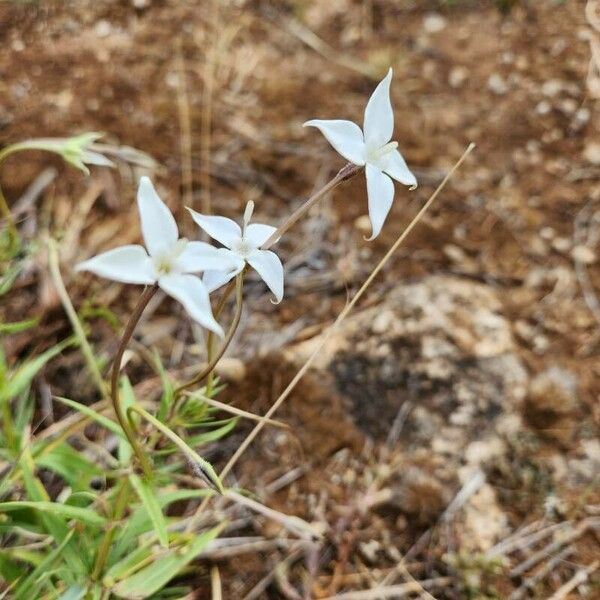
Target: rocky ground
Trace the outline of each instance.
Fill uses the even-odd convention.
[[[308,117],[359,119],[374,82],[393,64],[396,140],[421,183],[416,192],[397,189],[397,202],[380,238],[365,243],[366,190],[360,177],[336,190],[279,247],[286,264],[287,299],[274,308],[258,280],[250,281],[241,331],[221,373],[230,383],[223,396],[244,408],[263,414],[301,365],[322,334],[471,140],[479,147],[374,284],[362,305],[339,329],[278,414],[292,429],[266,429],[235,469],[236,480],[278,510],[310,520],[324,534],[321,542],[298,547],[269,521],[245,521],[243,533],[261,540],[260,550],[219,559],[228,598],[273,598],[326,597],[345,591],[405,585],[428,578],[435,598],[593,598],[598,594],[600,426],[600,318],[598,250],[600,231],[600,108],[587,82],[592,30],[585,18],[585,2],[371,1],[184,3],[167,0],[100,1],[92,3],[3,3],[0,7],[0,34],[5,50],[0,57],[0,130],[2,141],[103,130],[111,142],[144,149],[160,164],[154,176],[173,209],[185,202],[237,216],[249,198],[257,203],[257,219],[278,222],[343,164],[318,135],[300,127]],[[74,275],[73,262],[116,244],[138,241],[133,192],[137,170],[99,171],[86,181],[40,154],[24,160],[7,162],[0,177],[5,194],[19,209],[28,236],[43,240],[49,231],[62,237],[63,270],[73,301],[88,316],[95,344],[108,358],[116,347],[110,319],[98,318],[98,306],[109,306],[122,322],[137,291]],[[43,253],[0,308],[4,320],[41,317],[39,332],[11,338],[8,360],[65,337],[70,327],[49,284]],[[174,371],[198,361],[201,341],[165,300],[139,329],[139,340],[156,346]],[[78,357],[66,355],[42,378],[56,392],[93,402],[93,388],[83,378]],[[242,427],[208,453],[217,464],[233,452],[246,430]],[[186,185],[186,124],[191,128],[192,194]],[[28,202],[25,188],[44,174],[48,183]]]

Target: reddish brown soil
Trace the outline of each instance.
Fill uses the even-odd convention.
[[[584,209],[598,215],[600,164],[599,106],[586,89],[589,51],[583,1],[555,2],[516,1],[506,16],[491,2],[395,2],[391,0],[273,3],[242,0],[216,12],[211,2],[100,0],[96,2],[1,3],[0,10],[0,139],[3,144],[36,136],[64,136],[91,130],[106,132],[109,141],[139,148],[152,155],[161,166],[154,177],[171,207],[180,211],[182,192],[176,49],[182,43],[191,116],[194,205],[201,208],[206,162],[201,140],[208,85],[212,85],[212,133],[210,160],[210,192],[214,210],[237,218],[249,198],[256,199],[258,219],[276,223],[344,164],[316,131],[300,127],[310,117],[360,119],[367,96],[390,62],[394,68],[395,139],[422,183],[414,193],[397,186],[396,202],[382,234],[374,243],[365,243],[358,218],[367,212],[363,176],[338,188],[314,217],[299,227],[281,244],[281,256],[288,261],[288,299],[275,309],[257,282],[247,287],[255,317],[247,326],[248,343],[237,351],[249,357],[259,340],[256,331],[280,331],[302,318],[299,337],[306,337],[331,321],[429,195],[470,141],[477,143],[476,150],[373,287],[366,302],[378,303],[391,286],[432,273],[451,273],[487,283],[500,291],[523,358],[532,375],[555,365],[570,372],[577,379],[580,421],[564,425],[598,433],[600,421],[600,326],[583,297],[573,258],[575,217]],[[26,236],[42,238],[48,230],[60,238],[76,227],[76,240],[63,252],[65,280],[76,306],[109,304],[122,321],[138,291],[72,273],[73,263],[102,249],[139,238],[132,174],[125,168],[84,178],[44,154],[11,158],[3,167],[1,181],[6,197],[14,203],[47,164],[57,166],[59,175],[21,225]],[[67,335],[68,324],[50,287],[43,256],[2,303],[2,318],[8,321],[40,315],[43,325],[33,340],[30,333],[10,340],[9,359],[38,350]],[[57,392],[94,397],[83,377],[78,355],[72,354],[45,375]],[[527,414],[541,441],[537,451],[570,453],[572,437],[543,436],[543,430],[557,425],[534,409]],[[192,341],[189,325],[171,321],[171,306],[165,301],[158,310],[167,333],[155,341],[168,360],[175,339]],[[308,452],[315,463],[339,449],[326,438],[328,420],[289,462],[289,469]],[[242,577],[238,567],[224,570],[233,579],[231,597],[244,593],[265,574],[264,562],[251,558]],[[115,351],[114,329],[101,319],[90,319],[94,342],[108,355]],[[322,561],[320,574],[332,574],[340,563],[341,532]],[[276,449],[263,448],[239,466],[241,474],[263,468],[264,453],[277,456]],[[299,22],[322,39],[321,53],[307,46],[293,31]],[[283,490],[271,502],[286,512],[302,511],[307,502],[289,497]],[[447,25],[437,33],[426,33],[423,20],[432,9],[443,15]],[[92,211],[78,220],[76,209],[96,182],[100,184]],[[317,495],[326,483],[316,467],[302,493]],[[256,386],[245,393],[264,392],[255,408],[265,410],[278,388]],[[599,547],[589,536],[577,560],[588,564]],[[587,267],[592,290],[600,291],[600,270],[595,258]],[[532,503],[514,509],[515,526],[523,522]],[[507,597],[512,584],[505,579],[495,583],[500,597]],[[286,597],[282,583],[265,597]],[[293,424],[320,418],[318,409]],[[364,527],[376,528],[385,521],[383,514]],[[237,435],[224,445],[223,457],[239,439]],[[445,597],[465,597],[456,589],[448,589]],[[415,542],[407,537],[400,545],[407,550]],[[335,592],[331,579],[320,590]],[[215,61],[214,76],[208,76],[210,60]],[[349,500],[340,490],[340,507]],[[373,78],[359,71],[366,64]],[[346,446],[356,443],[348,433]]]

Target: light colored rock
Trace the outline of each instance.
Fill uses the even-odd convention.
[[[587,143],[583,151],[583,157],[590,163],[594,165],[600,165],[600,143],[592,141]]]
[[[441,31],[446,27],[447,23],[446,19],[438,13],[431,12],[424,16],[423,23],[423,29],[428,33],[437,33]]]
[[[488,89],[492,92],[497,95],[503,95],[507,93],[509,89],[508,85],[504,78],[498,73],[494,73],[489,76],[488,81]]]

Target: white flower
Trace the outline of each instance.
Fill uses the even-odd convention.
[[[247,205],[242,228],[234,221],[224,217],[203,215],[188,208],[194,221],[211,237],[225,246],[218,251],[224,255],[229,257],[237,263],[237,269],[231,273],[225,273],[221,270],[217,271],[207,270],[204,274],[203,280],[209,291],[213,291],[227,282],[243,269],[246,263],[255,269],[275,296],[277,302],[282,301],[284,285],[284,275],[283,266],[280,260],[273,251],[259,249],[277,229],[269,225],[259,224],[249,224],[253,210],[254,204],[251,200]]]
[[[369,214],[372,226],[371,241],[379,234],[392,204],[394,195],[394,186],[392,178],[412,188],[416,187],[417,181],[397,148],[399,143],[391,140],[394,127],[394,117],[389,94],[392,72],[391,67],[387,75],[378,85],[368,101],[365,111],[363,128],[365,134],[355,123],[345,120],[309,120],[303,125],[317,127],[336,150],[350,162],[360,166],[365,166],[367,183]]]
[[[100,276],[120,282],[138,284],[158,284],[162,290],[180,302],[195,321],[223,337],[223,330],[213,317],[207,288],[199,277],[191,274],[209,269],[226,271],[237,268],[237,263],[208,244],[179,237],[178,227],[173,216],[156,192],[148,177],[141,177],[137,197],[143,236],[146,248],[140,245],[127,245],[105,252],[79,264],[75,269],[90,271]]]

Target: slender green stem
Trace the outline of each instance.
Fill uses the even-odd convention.
[[[220,317],[228,299],[236,285],[236,280],[232,280],[227,286],[221,297],[214,313],[215,318],[217,321]],[[215,337],[213,332],[209,330],[207,337],[207,362],[210,363],[213,357]],[[208,397],[211,394],[214,382],[214,369],[208,375],[205,393]]]
[[[307,200],[291,215],[287,218],[267,240],[261,247],[264,251],[269,248],[281,238],[283,234],[287,231],[322,198],[341,183],[350,179],[356,175],[363,167],[348,162],[336,175],[336,176],[315,193]]]
[[[221,481],[210,463],[204,459],[181,438],[166,425],[149,413],[139,405],[134,405],[127,409],[128,416],[135,412],[150,423],[178,447],[201,476],[215,489],[222,494],[224,491]]]
[[[243,284],[244,270],[236,276],[236,309],[233,320],[222,344],[218,352],[212,358],[204,369],[196,376],[178,387],[174,392],[174,404],[181,395],[183,391],[198,384],[211,373],[227,349],[232,340],[240,321],[242,311],[243,299]]]
[[[126,348],[142,315],[145,308],[159,287],[155,284],[145,288],[134,310],[129,319],[122,337],[114,359],[111,380],[111,399],[116,416],[130,444],[142,467],[145,477],[152,478],[152,470],[151,463],[138,442],[135,433],[132,429],[124,412],[120,401],[119,392],[119,376],[122,359]]]
[[[48,243],[48,261],[50,273],[57,293],[69,320],[78,341],[89,371],[102,397],[108,400],[108,392],[106,384],[101,374],[95,359],[93,351],[87,339],[85,332],[64,285],[60,271],[58,248],[56,242],[51,238]]]
[[[92,581],[97,581],[100,577],[104,568],[117,527],[117,523],[122,517],[127,504],[127,494],[129,482],[125,477],[120,483],[116,498],[110,526],[106,531],[99,547],[91,577]]]

